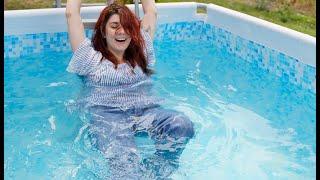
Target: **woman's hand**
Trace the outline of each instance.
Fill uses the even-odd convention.
[[[112,2],[113,4],[115,0],[107,0],[107,4],[106,2],[107,6],[108,6],[112,4]]]

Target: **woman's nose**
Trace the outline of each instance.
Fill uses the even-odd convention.
[[[122,26],[121,26],[116,30],[116,34],[124,34],[125,32]]]

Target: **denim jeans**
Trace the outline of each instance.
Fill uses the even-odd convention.
[[[95,147],[105,155],[109,163],[109,168],[112,178],[110,179],[145,179],[159,177],[168,177],[178,166],[177,160],[188,142],[194,135],[194,131],[193,124],[188,117],[181,113],[173,110],[165,109],[158,105],[146,108],[139,108],[122,110],[118,108],[107,107],[103,106],[95,106],[90,109],[92,115],[90,132],[92,141]],[[156,151],[153,158],[147,159],[141,161],[135,142],[135,135],[142,133],[146,133],[154,140]],[[172,169],[168,172],[162,171],[164,169]],[[150,174],[146,176],[145,172],[151,172]]]

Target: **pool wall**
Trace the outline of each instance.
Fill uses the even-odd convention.
[[[157,4],[158,14],[158,26],[155,38],[161,40],[165,39],[174,40],[205,40],[212,43],[213,48],[226,51],[249,62],[278,76],[285,81],[290,82],[309,90],[315,93],[316,81],[315,77],[316,57],[316,38],[311,36],[288,29],[248,15],[211,4],[193,3],[165,3]],[[57,8],[55,9],[21,10],[13,11],[5,11],[4,16],[4,57],[7,58],[25,56],[32,53],[37,53],[48,50],[58,51],[66,51],[70,50],[67,31],[67,27],[64,8]],[[99,12],[105,7],[100,6],[96,7],[83,7],[81,11],[82,19],[94,19],[98,18]],[[198,14],[196,11],[199,6],[206,7],[207,14]],[[133,5],[127,5],[131,10],[135,9]],[[92,32],[87,30],[85,35],[89,36]],[[144,14],[140,4],[140,15]]]

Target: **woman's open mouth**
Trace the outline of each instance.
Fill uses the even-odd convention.
[[[128,39],[124,38],[116,38],[115,40],[118,42],[122,43],[126,41]]]

